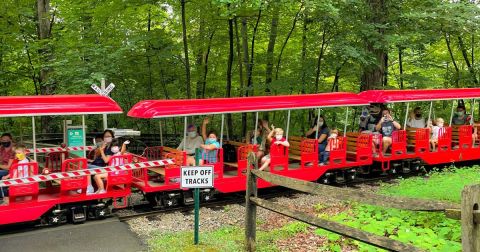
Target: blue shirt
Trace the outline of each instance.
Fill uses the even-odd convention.
[[[206,150],[204,149],[202,153],[202,159],[206,161],[206,163],[208,163],[212,164],[217,162],[217,158],[218,148],[220,148],[220,145],[218,141],[217,140],[213,141],[210,141],[208,138],[205,142],[205,145],[215,145],[216,149],[212,150]]]

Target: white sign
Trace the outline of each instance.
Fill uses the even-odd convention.
[[[110,84],[109,85],[103,92],[103,95],[107,96],[115,87],[116,86],[112,83]]]
[[[98,85],[92,84],[91,87],[94,91],[101,95],[103,95],[103,93],[102,89],[97,86]]]
[[[214,170],[213,166],[181,166],[181,188],[213,188]]]

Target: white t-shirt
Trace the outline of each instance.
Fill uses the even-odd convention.
[[[198,135],[194,138],[192,138],[188,136],[185,138],[187,139],[186,143],[185,150],[187,154],[195,154],[195,149],[201,147],[199,146],[203,144],[203,138],[200,136]],[[183,150],[185,139],[183,139],[177,149],[179,150]]]
[[[439,132],[441,128],[442,127],[437,126],[433,126],[432,129],[432,139],[434,140],[438,140]]]
[[[407,126],[414,128],[424,128],[426,127],[426,123],[424,118],[419,118],[421,119],[411,119],[407,122]]]

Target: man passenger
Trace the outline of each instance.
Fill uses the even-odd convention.
[[[382,135],[382,142],[383,144],[382,153],[385,154],[387,150],[391,145],[393,141],[392,139],[392,135],[394,131],[401,129],[401,125],[398,122],[394,121],[389,109],[383,109],[382,112],[382,117],[376,126],[376,130],[379,131]]]
[[[422,112],[420,107],[416,107],[412,112],[410,115],[410,119],[407,122],[407,126],[411,127],[412,128],[424,128],[426,127],[426,123],[425,118],[422,117]]]

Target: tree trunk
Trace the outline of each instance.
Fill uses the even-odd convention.
[[[450,38],[449,34],[445,33],[445,39],[448,51],[455,69],[455,87],[458,88],[459,86],[459,82],[460,74],[459,69],[456,63],[451,47]]]
[[[236,42],[237,56],[239,68],[239,73],[240,91],[239,96],[242,97],[244,93],[243,92],[244,84],[243,71],[243,67],[241,51],[240,36],[239,37],[238,26],[237,17],[235,17],[234,20],[235,29],[236,37]]]
[[[472,78],[475,85],[476,87],[478,84],[478,82],[475,71],[472,65],[470,62],[463,40],[461,36],[458,36],[459,47],[460,47],[463,57],[468,68]]]
[[[370,9],[371,15],[367,18],[367,22],[373,25],[380,25],[381,28],[377,28],[378,37],[374,38],[365,38],[366,47],[367,51],[374,56],[376,60],[376,64],[367,66],[364,67],[364,71],[361,79],[362,81],[361,91],[365,90],[376,89],[381,89],[386,80],[384,80],[386,61],[386,49],[378,46],[378,43],[384,43],[384,30],[383,26],[386,22],[386,11],[385,0],[367,0],[367,3]]]
[[[282,57],[284,50],[295,28],[298,20],[299,15],[303,7],[303,2],[299,10],[296,14],[291,28],[283,44],[282,45],[278,59],[276,67],[275,80],[278,80],[278,75]],[[304,52],[302,47],[302,57]]]
[[[233,24],[233,20],[230,18],[228,21],[228,25],[229,31],[228,29],[229,39],[229,53],[227,65],[226,84],[226,97],[231,97],[232,79],[232,69],[234,57],[234,43]],[[233,135],[232,134],[231,130],[233,129],[233,125],[231,113],[227,114],[227,136]]]
[[[208,65],[209,53],[210,55],[212,41],[215,33],[215,29],[211,34],[209,38],[206,54],[205,53],[204,66],[202,82],[203,85],[202,90],[202,98],[205,98],[206,88],[206,82],[208,71]]]
[[[200,17],[199,26],[199,38],[200,36],[198,43],[200,45],[196,54],[196,63],[197,75],[196,96],[197,98],[201,98],[202,94],[205,84],[203,81],[203,76],[204,64],[205,54],[203,44],[204,46],[205,40],[204,42],[205,27],[204,23],[205,23],[202,17]]]
[[[260,7],[257,18],[256,23],[254,27],[251,44],[251,51],[250,62],[248,66],[249,67],[247,83],[248,87],[248,93],[249,91],[251,96],[253,96],[254,95],[253,80],[252,81],[253,73],[254,59],[255,45],[255,41],[256,35],[258,28],[259,22],[261,18],[262,9]]]
[[[248,48],[247,27],[247,21],[246,17],[242,17],[242,23],[241,32],[242,38],[243,56],[244,62],[246,69],[247,78],[250,79],[251,73]],[[245,137],[247,130],[247,115],[246,113],[242,113],[242,130],[241,135]],[[248,83],[244,94],[248,97],[249,93],[249,91],[250,85],[249,87]]]
[[[307,41],[307,33],[308,29],[307,25],[308,21],[308,13],[306,9],[303,17],[302,42],[302,54],[301,58],[302,64],[302,73],[301,80],[302,84],[301,93],[304,94],[306,93],[306,61]]]
[[[265,83],[266,87],[265,91],[268,95],[271,92],[270,87],[270,85],[272,81],[273,63],[274,57],[274,50],[277,36],[277,32],[279,15],[279,5],[274,3],[273,10],[273,17],[272,17],[270,33],[268,46],[267,49],[267,56],[266,75],[266,79]],[[253,59],[253,54],[252,57]]]
[[[403,48],[399,46],[398,48],[399,66],[399,75],[400,73],[399,79],[400,89],[404,89],[403,78],[403,58],[402,60],[403,54]]]
[[[317,59],[316,71],[315,88],[315,93],[318,93],[319,91],[319,82],[320,76],[321,64],[323,57],[326,45],[326,27],[324,27],[322,34],[322,41],[320,50],[319,55]]]
[[[186,82],[186,86],[187,98],[190,99],[191,97],[191,84],[190,67],[189,60],[188,47],[187,36],[186,25],[185,8],[185,4],[186,0],[180,0],[181,4],[181,12],[182,26],[183,42],[185,61]]]
[[[148,97],[149,99],[153,99],[153,83],[152,78],[151,59],[151,55],[150,57],[151,49],[151,45],[150,41],[147,41],[147,47],[146,54],[147,58],[148,76],[148,84],[147,89]],[[148,33],[150,33],[151,29],[151,8],[149,8],[148,11],[147,30]],[[149,122],[149,126],[150,128],[150,124]]]

